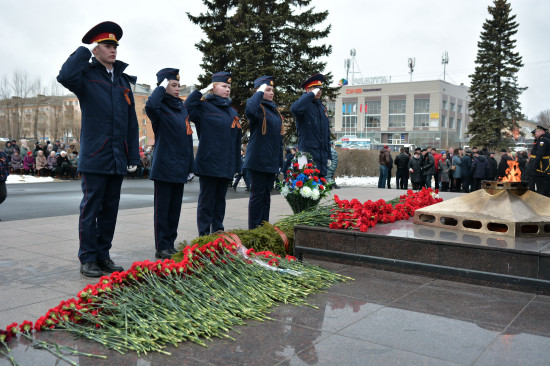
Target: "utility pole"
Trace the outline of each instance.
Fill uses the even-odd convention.
[[[446,70],[446,66],[448,63],[449,62],[448,53],[449,52],[445,51],[442,56],[442,63],[444,67],[444,82],[445,80]]]
[[[415,64],[415,58],[409,58],[408,61],[408,66],[410,70],[410,80],[412,83],[412,75],[414,70]]]

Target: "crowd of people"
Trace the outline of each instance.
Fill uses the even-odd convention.
[[[550,134],[547,126],[538,126],[532,133],[536,138],[530,155],[527,151],[511,152],[506,148],[501,149],[500,161],[496,163],[495,152],[489,150],[485,147],[480,150],[475,146],[470,150],[464,151],[462,147],[451,148],[447,151],[440,151],[431,147],[423,148],[417,147],[412,155],[407,148],[401,148],[399,154],[393,159],[390,149],[387,144],[380,150],[379,159],[380,171],[378,188],[391,188],[391,167],[396,166],[395,181],[395,188],[400,189],[409,189],[409,179],[414,190],[418,190],[424,187],[437,189],[441,191],[445,191],[469,193],[480,189],[482,180],[494,181],[505,178],[511,171],[509,161],[516,161],[522,183],[527,181],[530,189],[546,196],[550,196],[549,188],[550,184],[549,154]]]

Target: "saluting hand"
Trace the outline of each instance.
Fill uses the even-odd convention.
[[[267,84],[263,84],[258,88],[258,92],[265,92],[266,87],[267,89]]]
[[[86,45],[84,46],[87,48],[93,53],[93,51],[98,45],[98,43],[94,42],[94,43]]]
[[[200,90],[201,94],[205,94],[206,93],[213,88],[213,83],[209,84],[206,88]]]
[[[160,85],[160,86],[165,88],[166,89],[169,83],[169,81],[165,78]]]

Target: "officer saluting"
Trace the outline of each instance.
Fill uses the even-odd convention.
[[[180,85],[179,69],[165,68],[157,72],[157,87],[147,101],[145,109],[148,116],[151,120],[155,136],[155,150],[150,177],[154,182],[154,215],[155,257],[165,259],[170,258],[176,251],[174,247],[180,217],[184,185],[187,181],[189,174],[193,172],[193,151],[192,130],[190,126],[187,111],[179,97]]]
[[[199,236],[208,235],[217,231],[224,230],[223,222],[225,214],[227,188],[235,173],[241,171],[241,163],[240,152],[242,132],[237,111],[232,106],[229,98],[231,87],[231,75],[227,72],[218,72],[212,76],[212,84],[201,90],[195,90],[189,95],[184,104],[188,111],[190,121],[195,123],[199,140],[195,163],[195,174],[199,176],[200,190],[197,209],[197,223]],[[201,97],[210,90],[204,99]]]
[[[311,154],[320,172],[320,176],[326,176],[327,172],[327,163],[331,156],[330,143],[330,130],[329,119],[327,113],[327,108],[322,104],[320,99],[322,93],[321,89],[325,80],[324,74],[317,74],[312,76],[301,85],[307,91],[295,102],[291,105],[291,112],[295,115],[298,138],[298,146],[299,150]]]
[[[82,46],[72,53],[63,65],[56,79],[78,97],[82,113],[81,128],[81,147],[78,171],[81,172],[83,197],[80,206],[79,233],[80,245],[78,255],[81,263],[80,272],[89,277],[100,277],[105,272],[123,271],[122,267],[114,264],[109,255],[117,218],[122,180],[127,173],[135,171],[140,161],[138,149],[138,126],[133,95],[130,84],[135,84],[136,78],[122,73],[128,65],[116,59],[118,43],[123,33],[121,27],[113,22],[104,22],[95,26],[83,37],[82,42],[90,46]]]
[[[549,126],[547,122],[541,121],[537,126],[535,132],[535,140],[531,151],[529,164],[534,168],[534,179],[536,190],[536,192],[545,196],[550,197],[550,133],[548,132]]]
[[[245,112],[250,124],[250,137],[243,168],[249,169],[251,189],[249,203],[248,228],[253,229],[261,225],[263,221],[269,222],[270,202],[270,193],[274,185],[275,177],[283,166],[283,146],[282,139],[284,132],[282,117],[277,110],[277,105],[273,102],[274,92],[274,82],[272,76],[261,76],[254,81],[255,94],[247,100]]]

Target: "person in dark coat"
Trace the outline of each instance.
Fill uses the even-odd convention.
[[[461,160],[462,160],[461,168],[462,184],[462,193],[468,193],[471,191],[472,169],[471,170],[472,162],[472,153],[468,149],[464,155]]]
[[[325,80],[324,74],[316,74],[311,77],[301,85],[306,91],[299,99],[292,104],[291,111],[295,117],[298,137],[298,150],[311,154],[312,158],[320,172],[320,176],[325,177],[327,173],[327,161],[331,158],[330,143],[330,129],[329,120],[326,107],[321,102],[322,87]]]
[[[503,148],[501,151],[503,154],[497,168],[498,178],[502,178],[506,176],[506,170],[510,168],[507,162],[515,159],[510,155],[508,154],[507,149]]]
[[[9,161],[6,153],[0,150],[0,205],[4,202],[7,197],[7,190],[6,185],[7,177],[8,177],[10,173],[9,166]]]
[[[195,160],[195,175],[199,176],[200,190],[197,209],[197,222],[199,237],[215,232],[224,230],[223,222],[225,214],[227,189],[235,174],[241,170],[240,152],[242,132],[237,111],[231,104],[229,97],[231,86],[231,75],[226,72],[218,72],[212,76],[212,84],[202,90],[195,90],[187,98],[185,104],[191,121],[195,124],[199,140],[199,144]],[[207,91],[211,91],[203,100],[202,97]]]
[[[399,153],[396,157],[394,161],[396,168],[396,189],[408,189],[408,183],[409,173],[408,164],[410,159],[408,154],[406,154],[404,148],[401,148]]]
[[[498,165],[496,160],[495,157],[495,152],[488,152],[489,156],[487,159],[488,163],[488,168],[487,179],[493,181],[497,180],[498,169]]]
[[[474,154],[474,159],[471,167],[472,173],[472,192],[481,189],[481,181],[487,179],[488,174],[489,170],[489,163],[485,156],[486,155],[475,153]]]
[[[521,175],[521,181],[523,182],[527,182],[527,175],[526,170],[528,158],[527,152],[526,151],[522,151],[517,154],[517,159],[518,165]]]
[[[182,101],[179,97],[180,87],[180,77],[178,69],[170,68],[163,68],[156,74],[157,86],[146,102],[145,111],[152,123],[152,127],[155,135],[155,153],[153,157],[150,179],[154,181],[154,223],[155,245],[155,257],[163,259],[169,258],[177,252],[174,246],[177,235],[185,183],[189,174],[193,172],[194,157],[193,152],[192,130],[190,124],[187,111]]]
[[[439,167],[439,175],[441,186],[441,190],[445,192],[449,191],[449,184],[452,178],[450,176],[449,172],[451,172],[451,160],[447,158],[447,155],[445,151],[442,151],[439,161],[438,165]]]
[[[95,26],[83,37],[82,42],[90,46],[82,46],[72,53],[63,65],[57,77],[58,81],[77,96],[82,113],[81,128],[79,171],[82,177],[83,198],[80,205],[79,233],[80,245],[78,256],[81,263],[81,273],[89,277],[100,277],[105,272],[123,271],[122,267],[114,264],[109,255],[117,219],[122,181],[128,172],[134,172],[140,162],[138,146],[138,124],[131,84],[136,84],[136,78],[123,73],[128,64],[116,59],[118,43],[123,33],[119,25],[112,22],[104,22]]]
[[[269,215],[271,199],[271,192],[276,176],[283,167],[283,143],[284,127],[282,117],[278,111],[277,106],[273,101],[274,93],[274,81],[272,76],[261,76],[254,81],[255,93],[247,102],[245,113],[250,124],[250,137],[244,163],[244,169],[248,170],[251,189],[249,202],[248,219],[248,230],[253,229],[261,225],[264,221],[269,222]]]
[[[69,179],[71,175],[71,164],[67,155],[66,151],[61,151],[59,155],[57,157],[57,163],[56,161],[57,171],[58,177],[63,180]]]
[[[387,188],[390,189],[391,189],[391,185],[392,171],[394,165],[394,161],[391,153],[391,149],[388,149],[388,157],[389,161],[388,165],[387,184]]]
[[[424,177],[422,173],[422,168],[423,158],[421,154],[421,150],[422,149],[418,148],[414,150],[414,154],[409,161],[408,165],[409,169],[411,182],[414,190],[420,190],[424,185],[425,181]]]
[[[431,188],[431,182],[433,177],[435,173],[435,160],[432,154],[426,149],[421,149],[422,161],[422,174],[424,178],[424,186],[427,188]]]
[[[536,138],[529,158],[533,160],[534,174],[534,180],[536,192],[550,198],[550,134],[549,132],[550,124],[544,121],[540,121],[537,125],[535,132],[535,136]]]

